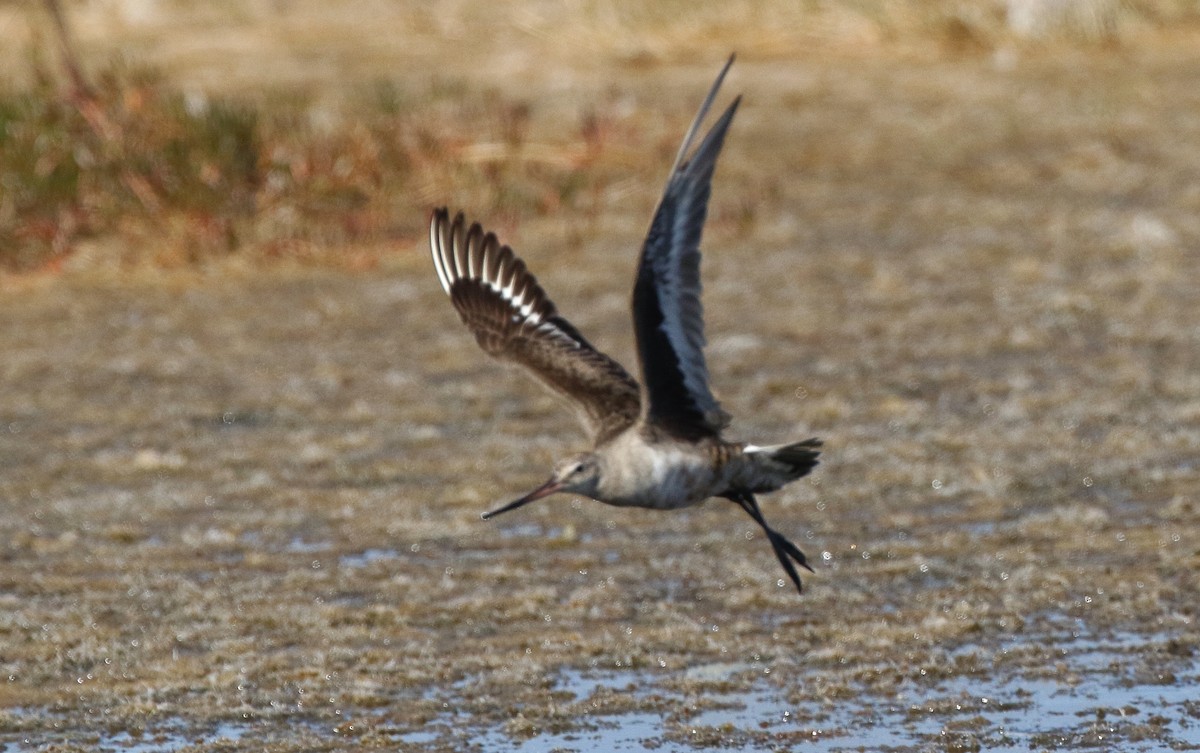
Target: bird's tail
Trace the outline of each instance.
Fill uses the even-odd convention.
[[[818,464],[819,448],[823,443],[814,437],[806,440],[785,445],[777,445],[751,449],[748,446],[747,451],[762,453],[769,459],[786,467],[791,479],[797,479],[806,475]]]

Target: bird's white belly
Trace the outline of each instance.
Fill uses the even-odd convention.
[[[619,448],[619,462],[612,463],[607,470],[600,500],[612,505],[643,507],[657,509],[675,509],[694,505],[723,490],[727,485],[725,469],[714,469],[703,453],[692,453],[675,446],[648,445],[638,439],[629,441]]]

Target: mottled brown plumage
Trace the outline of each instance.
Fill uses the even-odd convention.
[[[430,239],[439,275],[461,317],[485,352],[492,356],[524,365],[546,386],[575,404],[595,443],[603,442],[636,422],[640,411],[639,385],[620,364],[594,348],[557,310],[531,273],[507,245],[501,245],[493,233],[485,233],[477,222],[468,229],[461,213],[451,222],[447,209],[434,211]]]

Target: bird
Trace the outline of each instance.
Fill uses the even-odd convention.
[[[486,520],[557,493],[579,495],[614,506],[672,510],[693,506],[713,497],[734,501],[765,533],[775,555],[798,592],[804,591],[796,565],[813,572],[803,552],[766,522],[755,496],[777,490],[809,473],[818,463],[820,439],[762,446],[724,439],[722,433],[731,420],[712,393],[706,360],[700,272],[700,246],[717,158],[742,97],[737,96],[701,139],[701,127],[735,58],[731,56],[719,73],[682,142],[641,250],[632,295],[632,314],[641,381],[635,380],[623,366],[591,344],[559,311],[523,261],[494,234],[443,207],[432,211],[429,240],[436,275],[463,322],[489,356],[520,365],[574,407],[591,438],[592,448],[557,461],[548,480],[520,498],[481,515]]]

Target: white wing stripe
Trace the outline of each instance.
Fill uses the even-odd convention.
[[[467,258],[470,253],[470,238],[464,239],[455,236],[453,248],[451,250],[454,258],[455,270],[455,274],[458,279],[470,279]]]
[[[440,282],[445,292],[449,295],[451,280],[446,270],[444,235],[445,228],[439,223],[436,214],[430,226],[430,241],[435,268]]]
[[[582,344],[545,318],[538,310],[538,297],[535,293],[536,285],[522,264],[507,247],[500,247],[496,241],[481,233],[468,233],[459,217],[453,224],[443,210],[435,213],[430,223],[430,246],[433,257],[433,268],[448,296],[455,283],[467,280],[477,282],[500,297],[509,307],[514,321],[572,348],[583,348]]]
[[[500,296],[513,310],[520,320],[542,332],[579,348],[579,343],[552,323],[543,321],[543,317],[536,309],[537,302],[533,295],[533,287],[526,275],[517,273],[512,256],[501,253],[495,243],[489,243],[482,234],[465,233],[460,224],[451,224],[444,219],[440,223],[436,214],[430,225],[430,243],[436,273],[445,292],[449,294],[454,283],[463,280],[477,281]],[[495,264],[495,272],[490,271]]]
[[[494,246],[493,244],[485,244],[480,262],[480,277],[487,280],[490,286],[492,281],[487,277],[491,263]]]
[[[480,279],[481,275],[477,274],[475,267],[476,257],[481,255],[479,245],[478,238],[476,238],[474,243],[469,244],[466,256],[467,268],[467,277],[470,279]]]
[[[452,283],[454,279],[454,271],[453,262],[451,257],[450,228],[444,225],[438,230],[439,242],[439,253],[444,271],[448,278]]]
[[[515,278],[510,280],[507,286],[503,288],[497,288],[497,290],[504,299],[511,302],[515,296],[515,288],[517,281]]]

